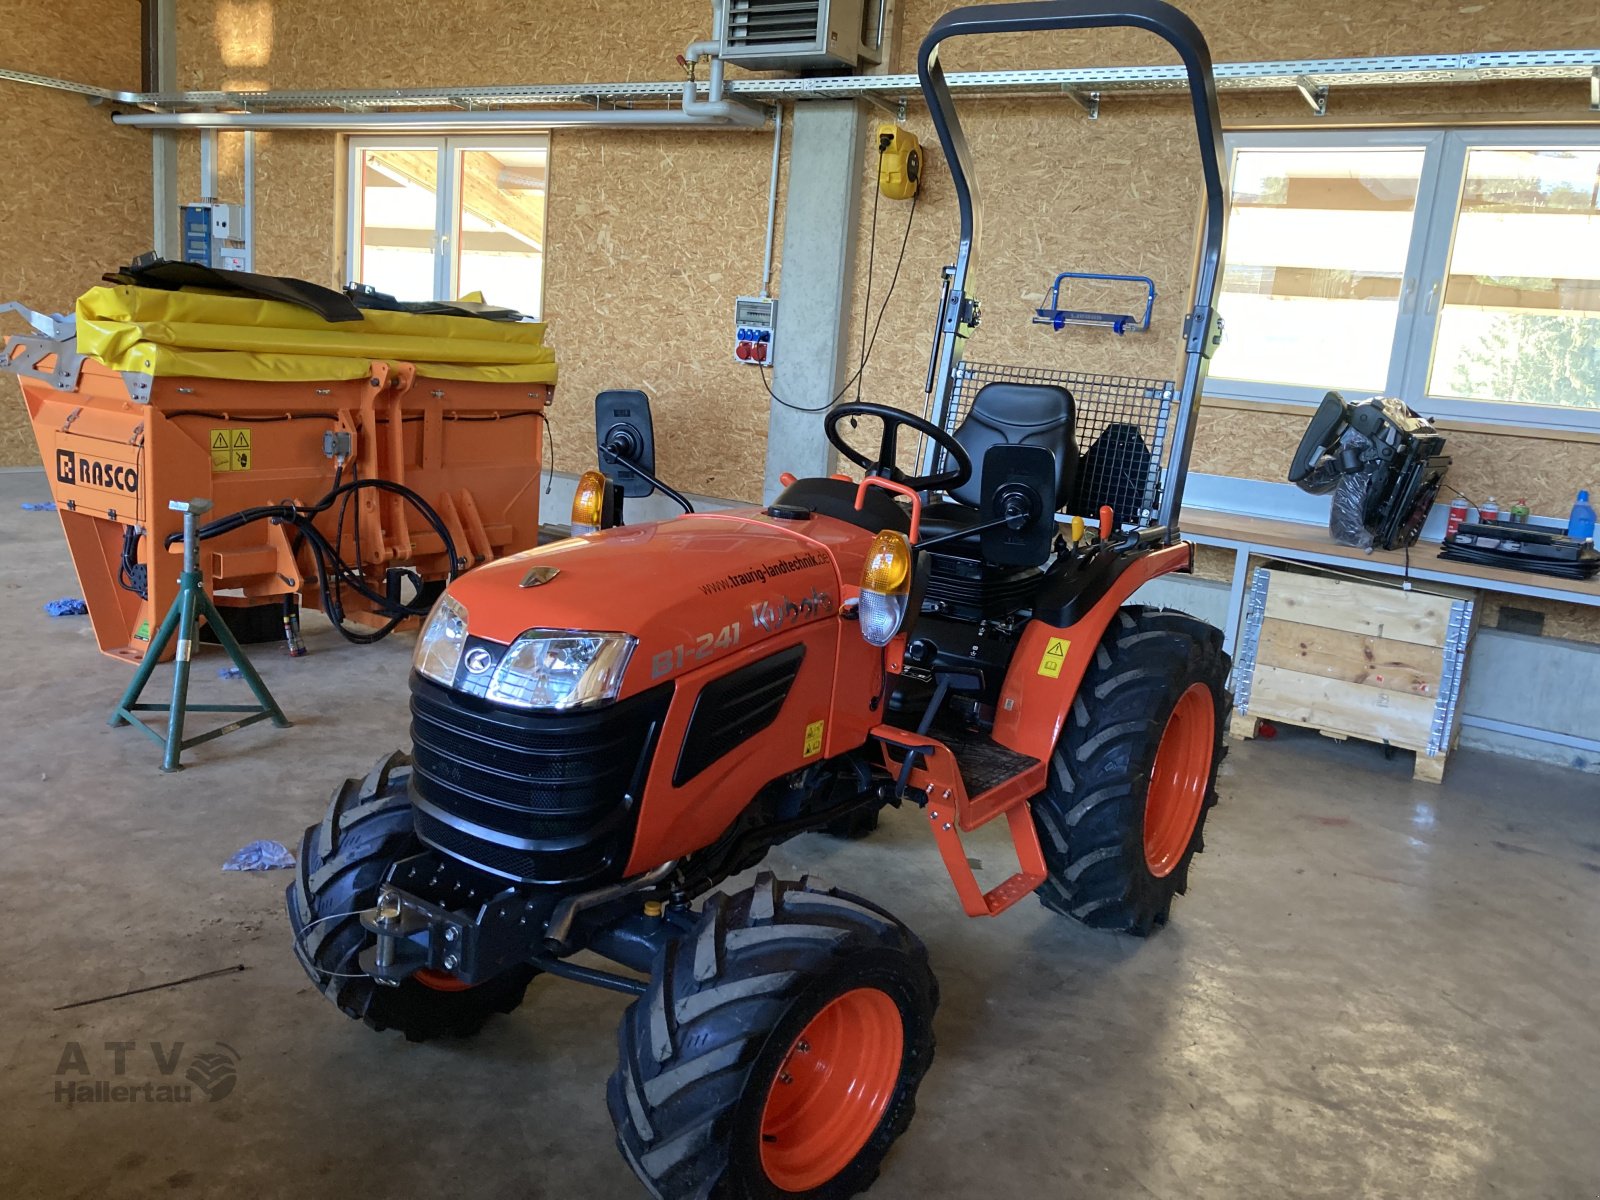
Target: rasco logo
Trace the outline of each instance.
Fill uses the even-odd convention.
[[[136,467],[81,455],[67,449],[59,449],[56,453],[56,469],[58,482],[132,494],[136,494],[138,489],[138,472]]]

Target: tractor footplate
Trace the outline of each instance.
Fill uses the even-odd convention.
[[[973,797],[969,796],[960,763],[951,748],[933,737],[881,724],[871,732],[882,747],[886,768],[899,779],[907,797],[925,805],[935,840],[968,916],[994,916],[1033,892],[1048,875],[1028,801],[1045,787],[1047,766],[1038,760],[1013,754],[1010,765],[1020,768]],[[961,841],[961,831],[972,831],[1001,815],[1005,815],[1020,869],[986,893],[979,884]],[[893,751],[900,750],[901,758],[896,762]]]

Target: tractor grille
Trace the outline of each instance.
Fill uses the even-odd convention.
[[[438,849],[496,873],[525,882],[563,884],[620,870],[631,846],[634,808],[650,766],[659,729],[672,695],[670,684],[599,710],[537,714],[505,709],[412,676],[413,796],[418,836]]]

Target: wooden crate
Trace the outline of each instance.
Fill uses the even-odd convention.
[[[1231,733],[1253,738],[1262,719],[1312,728],[1336,739],[1354,737],[1415,751],[1415,779],[1441,783],[1447,754],[1455,745],[1459,729],[1458,701],[1476,616],[1474,592],[1430,583],[1405,589],[1399,584],[1280,566],[1257,568],[1253,574],[1235,673],[1236,710]]]

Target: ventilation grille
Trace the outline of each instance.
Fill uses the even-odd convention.
[[[825,0],[731,0],[727,16],[726,44],[729,50],[793,48],[820,49],[826,9]]]
[[[803,644],[785,649],[708,684],[697,697],[673,777],[674,787],[683,785],[725,755],[738,748],[775,721],[797,675],[806,650]]]

